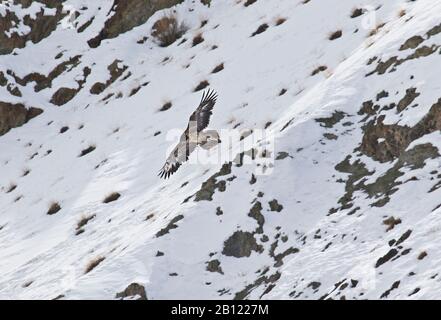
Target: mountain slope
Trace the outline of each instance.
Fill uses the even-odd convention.
[[[441,121],[439,71],[441,47],[440,4],[430,0],[408,1],[371,1],[368,8],[363,1],[211,1],[210,7],[197,1],[184,1],[171,9],[188,28],[182,38],[167,47],[160,47],[151,34],[153,24],[164,15],[163,11],[143,15],[134,25],[119,22],[118,10],[132,10],[107,1],[68,0],[55,10],[51,1],[42,1],[27,8],[25,3],[0,8],[2,19],[11,11],[19,18],[41,12],[56,17],[57,25],[41,39],[12,45],[14,51],[0,56],[2,102],[44,111],[35,117],[6,125],[9,131],[0,138],[0,256],[1,260],[0,297],[26,299],[112,299],[133,282],[143,286],[149,299],[234,299],[318,299],[439,298],[438,252],[440,217],[440,137]],[[205,81],[220,94],[210,125],[226,134],[252,130],[261,137],[247,136],[245,149],[223,143],[215,150],[195,155],[168,180],[159,180],[157,173],[200,99]],[[23,37],[33,29],[16,22]],[[223,148],[227,156],[219,161],[217,151]],[[257,159],[252,162],[249,156],[254,148]]]

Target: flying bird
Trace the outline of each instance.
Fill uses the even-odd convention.
[[[205,149],[209,149],[220,143],[219,134],[214,130],[205,130],[209,123],[213,108],[217,99],[217,93],[213,90],[208,90],[203,93],[201,100],[197,108],[191,115],[186,129],[181,136],[179,141],[168,157],[158,176],[166,179],[176,172],[183,163],[188,160],[190,154],[199,146]]]

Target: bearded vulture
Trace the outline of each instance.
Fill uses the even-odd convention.
[[[199,105],[189,118],[189,122],[187,128],[181,136],[177,146],[173,149],[159,173],[158,176],[166,179],[176,172],[183,163],[188,160],[190,154],[195,150],[198,145],[205,149],[209,149],[221,142],[219,138],[219,134],[214,130],[205,130],[209,123],[213,108],[217,99],[217,93],[213,90],[208,90],[203,93],[201,101]]]

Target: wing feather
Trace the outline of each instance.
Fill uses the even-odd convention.
[[[211,117],[213,108],[217,100],[217,93],[213,90],[209,90],[203,92],[200,104],[190,117],[189,122],[192,123],[196,123],[196,130],[198,133],[205,129],[208,125]]]
[[[181,165],[188,160],[190,155],[195,149],[197,145],[196,143],[191,143],[188,138],[187,129],[182,135],[180,141],[172,151],[166,161],[164,165],[161,169],[158,175],[159,177],[167,179],[178,170]]]

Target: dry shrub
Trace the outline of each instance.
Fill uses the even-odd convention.
[[[276,20],[276,26],[278,26],[282,24],[286,21],[286,18],[280,17]]]
[[[362,8],[354,8],[351,13],[350,17],[352,18],[356,18],[362,15],[363,15],[364,11]]]
[[[105,261],[105,257],[101,256],[99,256],[90,261],[87,265],[85,271],[85,273],[88,273],[98,266],[104,259]]]
[[[82,216],[80,220],[78,221],[77,225],[76,230],[78,230],[85,226],[89,221],[96,217],[96,215],[92,215],[90,216]]]
[[[331,40],[335,40],[341,37],[342,35],[342,30],[338,30],[330,34],[329,39],[329,40],[333,41]]]
[[[369,32],[369,36],[373,36],[377,34],[381,29],[382,28],[385,26],[385,23],[381,23],[379,24],[373,29]]]
[[[222,63],[218,65],[212,70],[212,73],[217,73],[223,70],[224,68],[224,64]]]
[[[406,15],[406,10],[405,9],[401,9],[398,13],[398,17],[400,17],[400,18]]]
[[[103,203],[107,203],[112,202],[118,200],[121,195],[117,192],[114,192],[105,197],[105,200],[104,198]]]
[[[204,89],[209,86],[209,82],[205,80],[203,81],[202,81],[198,84],[194,90],[194,92],[196,92]]]
[[[161,107],[159,111],[165,111],[171,108],[172,107],[172,103],[171,102],[168,102],[164,103],[162,107]]]
[[[56,213],[61,210],[61,206],[56,202],[52,202],[49,207],[48,211],[47,212],[48,215],[52,215]]]
[[[203,42],[204,40],[203,36],[201,35],[203,34],[200,34],[196,35],[193,39],[192,47],[193,45],[193,47]]]
[[[6,193],[10,193],[16,189],[17,187],[17,185],[13,183],[11,183],[7,189]]]
[[[158,44],[162,47],[166,47],[174,43],[177,39],[181,38],[183,34],[187,31],[187,27],[183,23],[179,23],[175,15],[173,14],[168,14],[163,17],[155,22],[152,28],[152,36],[157,40]]]

